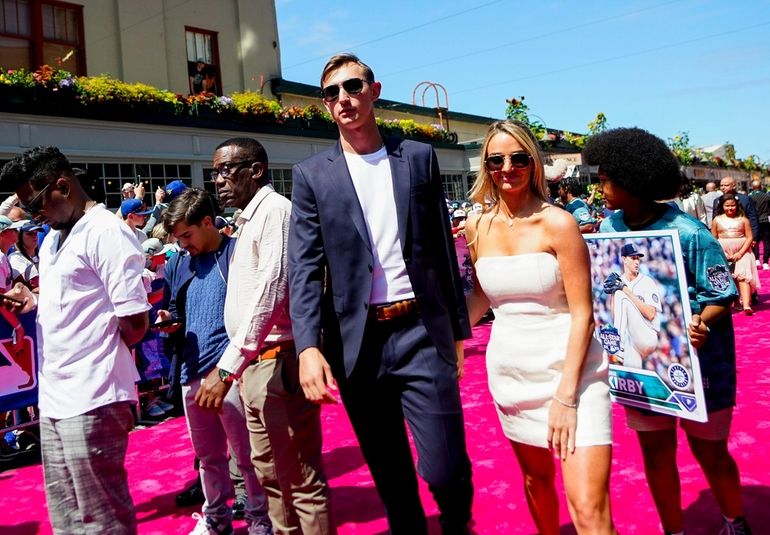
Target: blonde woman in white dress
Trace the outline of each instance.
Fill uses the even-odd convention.
[[[541,155],[534,137],[525,124],[509,120],[492,123],[482,148],[483,165],[471,192],[472,201],[491,204],[485,211],[467,220],[466,233],[475,274],[474,288],[467,298],[471,322],[475,324],[491,305],[495,315],[486,355],[489,385],[505,435],[511,443],[523,473],[528,506],[541,535],[559,534],[558,501],[555,484],[555,456],[560,459],[569,510],[578,533],[615,534],[610,512],[609,481],[611,458],[611,420],[606,361],[593,335],[594,326],[588,249],[571,214],[548,202]]]

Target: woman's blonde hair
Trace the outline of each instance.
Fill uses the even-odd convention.
[[[490,125],[481,149],[481,157],[482,165],[469,194],[470,199],[485,206],[492,204],[495,209],[499,208],[500,196],[498,188],[486,166],[485,161],[488,155],[488,146],[492,137],[499,133],[504,133],[515,139],[532,158],[532,170],[530,174],[530,189],[534,195],[546,202],[550,202],[545,176],[542,156],[537,140],[527,125],[519,121],[507,119],[495,122]]]

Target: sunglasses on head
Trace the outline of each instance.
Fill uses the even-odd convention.
[[[515,152],[508,155],[496,154],[488,156],[485,160],[486,166],[489,171],[499,171],[503,169],[506,159],[510,161],[511,167],[515,169],[522,169],[526,168],[530,165],[531,157],[527,152]]]
[[[340,93],[340,88],[342,88],[350,95],[357,95],[362,92],[364,83],[370,83],[369,81],[359,78],[350,78],[338,84],[329,85],[321,89],[321,95],[324,100],[328,102],[332,102],[338,98]]]

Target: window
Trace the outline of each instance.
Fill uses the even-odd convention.
[[[205,91],[221,95],[221,80],[219,66],[217,33],[197,28],[186,27],[186,44],[190,94],[197,94]]]
[[[291,169],[272,168],[268,170],[271,182],[275,190],[282,195],[283,195],[291,200],[292,182],[292,173]]]
[[[463,182],[463,178],[461,174],[442,174],[441,177],[446,197],[450,200],[464,200],[467,198]]]
[[[112,209],[119,207],[122,200],[121,187],[128,182],[135,183],[140,180],[145,184],[145,195],[144,200],[148,206],[153,206],[155,202],[155,192],[159,186],[163,188],[172,180],[181,180],[189,186],[192,186],[192,167],[188,164],[174,164],[158,165],[146,163],[79,163],[73,162],[71,166],[87,169],[102,179],[106,194],[106,205]]]
[[[23,68],[29,70],[35,70],[43,64],[58,66],[78,75],[86,75],[86,69],[83,27],[83,6],[52,0],[0,0],[0,66],[9,69]]]

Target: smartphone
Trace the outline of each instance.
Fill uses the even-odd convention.
[[[176,318],[178,319],[172,319],[150,324],[149,329],[156,329],[178,325],[182,323],[183,319]]]
[[[10,302],[15,304],[22,305],[24,304],[24,301],[4,295],[5,294],[0,294],[0,299],[2,299]]]

